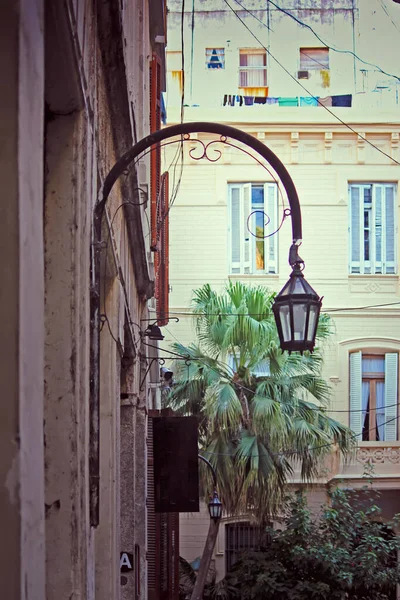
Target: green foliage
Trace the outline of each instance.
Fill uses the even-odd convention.
[[[196,581],[196,573],[190,564],[183,558],[179,556],[179,600],[190,600]],[[235,592],[234,586],[225,579],[218,582],[215,581],[215,572],[212,580],[206,583],[203,594],[203,600],[229,600]]]
[[[397,516],[391,523],[381,523],[381,512],[368,490],[357,493],[337,488],[330,495],[330,501],[317,520],[312,514],[303,495],[299,493],[290,499],[283,530],[269,530],[271,542],[259,552],[247,552],[225,577],[226,584],[235,589],[230,593],[229,600],[391,600],[396,583],[400,583],[400,571],[397,562],[397,552],[400,548],[400,539],[392,533],[398,522]]]
[[[330,388],[321,376],[322,354],[318,347],[312,354],[282,353],[272,312],[274,294],[263,287],[229,282],[224,292],[219,295],[207,284],[193,293],[193,308],[198,343],[187,346],[175,344],[174,351],[189,358],[189,364],[179,361],[175,367],[175,383],[168,399],[169,405],[182,415],[198,415],[201,451],[217,470],[221,498],[228,514],[252,512],[260,522],[267,521],[281,504],[287,479],[298,462],[303,478],[309,479],[316,475],[323,459],[330,452],[332,443],[336,443],[344,454],[352,448],[353,438],[349,429],[328,416],[326,411],[330,400]],[[329,337],[330,323],[328,317],[322,316],[317,334],[320,342]],[[262,371],[261,366],[267,364],[270,368]],[[233,361],[233,368],[228,365],[230,356]]]

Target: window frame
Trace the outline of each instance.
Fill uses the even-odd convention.
[[[398,275],[397,252],[397,233],[398,229],[397,208],[397,186],[395,182],[358,182],[350,181],[348,185],[349,221],[348,227],[349,253],[349,275]],[[366,203],[366,193],[369,189],[371,193],[370,221],[367,228],[365,223]],[[388,221],[388,207],[392,212],[393,229],[389,230]],[[377,240],[380,235],[380,261],[377,251],[378,245]],[[368,256],[366,252],[367,231],[370,233],[368,244]],[[392,236],[393,240],[391,249],[389,246],[388,235]],[[393,256],[393,260],[387,258],[389,253]],[[393,198],[389,199],[389,190],[390,190]],[[389,202],[393,203],[390,209]]]
[[[330,71],[330,66],[329,47],[299,47],[299,71],[305,71],[309,72]],[[315,52],[320,52],[326,50],[327,64],[325,65],[321,62],[309,54]],[[302,63],[302,59],[304,56],[306,59],[305,64]]]
[[[265,534],[265,528],[258,525],[250,521],[237,521],[235,522],[225,524],[225,566],[226,572],[229,572],[233,565],[240,559],[240,555],[247,550],[254,550],[256,551],[261,549],[264,541],[269,541],[270,537]],[[248,540],[252,537],[251,543],[245,543],[244,534],[246,535]],[[242,534],[242,538],[239,540],[240,534]],[[268,525],[273,526],[270,522]]]
[[[383,440],[377,440],[377,421],[376,417],[377,413],[376,389],[378,381],[385,383],[385,372],[364,372],[362,369],[362,382],[367,381],[369,382],[369,405],[365,415],[368,416],[368,439],[364,439],[364,426],[363,429],[362,441],[385,441]],[[381,358],[385,361],[385,354],[376,354],[362,353],[362,361],[365,359]]]
[[[349,426],[358,438],[358,441],[382,443],[399,441],[398,415],[399,411],[399,353],[398,349],[370,348],[349,350],[348,374],[349,378]],[[368,424],[369,440],[364,439],[363,432],[362,397],[362,380],[382,381],[382,373],[362,373],[362,362],[364,358],[378,358],[385,357],[384,388],[384,440],[376,440],[376,411],[371,411],[371,403],[369,409],[369,415],[374,412],[372,420],[375,425]],[[371,401],[371,388],[370,390],[370,403]]]
[[[206,47],[205,50],[205,69],[208,71],[212,71],[216,70],[217,71],[226,69],[225,68],[225,47]],[[210,62],[212,55],[213,50],[214,51],[222,51],[222,61],[219,54],[216,55],[219,57],[219,62],[221,63],[221,67],[212,67],[210,66]],[[208,51],[210,51],[210,56],[207,55]]]
[[[239,48],[238,75],[238,87],[243,90],[250,89],[266,89],[268,86],[268,74],[267,53],[265,49],[259,48]],[[259,72],[264,71],[263,84],[259,85],[242,85],[242,74],[246,72],[251,73]],[[256,56],[254,55],[264,56],[264,65],[241,65],[241,56]]]
[[[228,182],[228,267],[229,275],[236,275],[265,276],[278,274],[278,226],[279,216],[278,187],[275,182],[253,182],[249,183],[239,182]],[[262,211],[271,218],[264,230],[265,235],[263,249],[264,269],[256,269],[257,246],[258,238],[247,229],[248,216],[253,213],[252,219],[254,223],[259,205],[253,201],[253,189],[258,189],[263,187],[263,200]],[[233,209],[233,190],[239,194],[234,201],[239,203],[239,208]],[[239,260],[233,260],[234,252],[238,254]],[[234,251],[233,237],[236,246]],[[234,209],[236,213],[234,220]]]

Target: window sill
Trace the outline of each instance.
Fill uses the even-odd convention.
[[[267,278],[268,280],[273,279],[279,280],[279,274],[275,273],[273,274],[263,273],[259,273],[255,274],[229,274],[227,278],[236,280],[247,279],[254,279]]]
[[[358,448],[383,448],[400,447],[400,440],[395,440],[397,441],[361,441],[357,444]]]
[[[369,280],[372,279],[385,279],[387,278],[388,280],[400,277],[398,273],[392,274],[365,274],[349,273],[348,275],[349,279],[360,279],[364,278]]]

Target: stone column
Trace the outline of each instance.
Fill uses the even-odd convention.
[[[0,342],[0,379],[2,386],[0,409],[0,522],[3,542],[0,546],[0,570],[1,596],[10,600],[45,598],[44,545],[43,398],[43,221],[43,129],[44,75],[43,0],[2,0],[0,11],[0,64],[3,82],[0,103],[1,156],[0,169],[1,190],[0,213],[0,312],[2,320]]]

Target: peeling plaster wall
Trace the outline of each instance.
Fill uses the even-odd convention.
[[[137,191],[138,183],[145,188],[149,183],[147,164],[114,186],[104,220],[104,252],[101,309],[110,320],[101,333],[100,480],[100,524],[96,529],[90,525],[89,499],[90,271],[91,264],[92,218],[99,185],[121,154],[149,130],[149,62],[151,55],[148,0],[137,0],[134,5],[113,0],[99,3],[57,0],[21,0],[16,4],[7,0],[1,6],[1,67],[7,82],[1,96],[2,159],[0,169],[4,197],[0,207],[0,272],[2,279],[0,306],[3,317],[0,370],[3,392],[0,408],[0,520],[4,542],[0,550],[0,595],[8,600],[112,599],[133,597],[124,591],[120,577],[121,527],[125,551],[134,552],[135,544],[140,546],[140,599],[146,599],[146,413],[147,381],[139,393],[141,369],[139,354],[139,320],[147,316],[147,302],[154,290],[147,232],[148,211]],[[121,477],[121,386],[127,386],[124,377],[128,350],[132,359],[129,388],[141,406],[130,405],[131,416],[122,432],[124,448],[132,448],[133,460],[125,461]],[[121,522],[121,495],[130,502]],[[130,212],[120,208],[125,201],[136,206]],[[133,572],[126,590],[132,589]]]
[[[308,96],[310,93],[322,97],[333,94],[358,94],[357,102],[360,107],[393,103],[400,90],[399,80],[389,74],[398,75],[397,56],[398,37],[396,9],[390,0],[384,0],[383,4],[353,0],[335,2],[330,0],[282,1],[273,4],[257,1],[247,2],[243,11],[236,2],[231,3],[232,11],[223,0],[211,3],[201,0],[194,0],[195,19],[193,27],[191,7],[187,6],[184,23],[185,101],[187,105],[220,107],[225,94],[240,94],[238,69],[240,49],[266,47],[270,53],[267,57],[267,77],[268,95],[274,97]],[[177,69],[171,67],[171,54],[181,52],[181,3],[171,0],[168,22],[168,76],[167,97],[169,106],[179,105],[180,97]],[[329,46],[329,79],[322,77],[318,71],[312,72],[309,78],[296,81],[300,65],[299,48],[316,48]],[[225,48],[225,69],[208,69],[206,65],[205,48]],[[379,66],[385,73],[379,72]],[[362,60],[356,59],[353,53]]]
[[[2,383],[2,399],[0,405],[0,518],[3,542],[0,551],[0,576],[2,596],[10,600],[45,598],[44,551],[43,396],[43,311],[42,152],[43,126],[42,116],[43,96],[43,3],[39,0],[22,0],[16,3],[6,0],[0,8],[1,45],[0,60],[5,84],[2,89],[0,119],[2,143],[0,174],[2,185],[2,200],[0,208],[0,243],[1,253],[0,268],[1,280],[0,305],[3,322],[0,346],[0,379]]]

